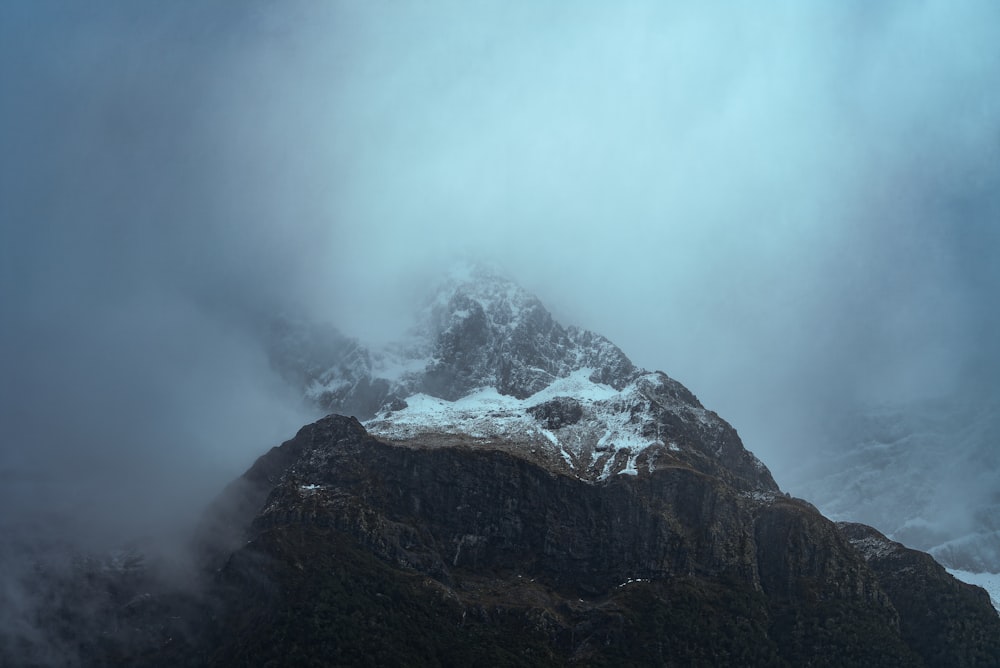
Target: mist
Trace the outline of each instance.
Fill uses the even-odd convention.
[[[996,392],[1000,220],[1000,8],[993,2],[732,2],[723,7],[663,2],[550,2],[7,2],[0,9],[0,356],[1,522],[110,541],[186,519],[262,453],[312,417],[270,369],[259,336],[262,319],[287,310],[303,311],[369,341],[385,341],[402,333],[425,284],[457,255],[491,260],[539,296],[559,320],[604,333],[640,365],[673,375],[731,423],[777,476],[808,452],[826,423],[857,402],[910,400],[964,391]]]
[[[283,29],[259,54],[254,81],[271,92],[258,111],[280,128],[287,147],[303,147],[296,164],[318,184],[313,202],[329,222],[324,273],[305,298],[311,309],[366,340],[390,338],[404,328],[417,293],[456,253],[493,260],[540,297],[561,320],[603,332],[643,366],[663,370],[687,384],[709,405],[737,426],[749,446],[778,471],[807,451],[822,425],[857,403],[906,401],[964,391],[994,391],[998,321],[990,306],[1000,278],[991,258],[999,245],[995,222],[1000,209],[1000,45],[996,7],[988,2],[920,3],[731,4],[717,9],[668,3],[491,3],[326,4],[297,24],[284,9],[267,15]]]

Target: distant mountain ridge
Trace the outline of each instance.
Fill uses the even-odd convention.
[[[947,567],[968,572],[1000,574],[1000,485],[996,477],[1000,467],[1000,401],[978,391],[919,401],[865,407],[841,419],[836,428],[821,436],[822,446],[791,475],[796,492],[807,495],[831,518],[870,523],[895,539],[931,553]]]

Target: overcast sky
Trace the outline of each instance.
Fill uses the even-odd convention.
[[[270,372],[252,331],[259,315],[299,307],[366,338],[385,339],[400,330],[421,287],[456,254],[491,259],[540,296],[560,320],[605,333],[641,366],[665,370],[736,426],[748,445],[778,472],[810,444],[816,429],[846,404],[944,394],[995,377],[1000,206],[1000,4],[986,1],[786,2],[347,1],[339,2],[50,2],[34,0],[0,6],[0,363],[0,476],[7,514],[28,503],[100,525],[123,514],[133,523],[165,508],[204,498],[307,420]]]

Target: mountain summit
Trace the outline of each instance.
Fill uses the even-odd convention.
[[[495,270],[476,265],[464,265],[448,274],[419,312],[406,340],[374,350],[329,328],[286,319],[275,323],[270,348],[274,364],[286,377],[302,386],[309,399],[326,411],[354,414],[363,420],[417,392],[452,402],[480,388],[492,387],[501,395],[524,399],[551,385],[552,381],[587,368],[590,381],[621,389],[640,372],[623,352],[602,336],[556,323],[538,299]]]
[[[600,334],[557,323],[538,299],[493,269],[468,265],[450,274],[421,311],[408,341],[374,351],[335,332],[281,323],[272,347],[274,360],[284,375],[298,382],[306,396],[325,411],[358,416],[372,434],[394,443],[465,441],[510,451],[554,470],[593,481],[617,474],[643,475],[664,467],[683,466],[725,478],[740,489],[775,493],[778,488],[766,467],[743,446],[733,428],[712,411],[706,410],[690,391],[663,373],[638,369],[620,349]],[[303,356],[303,343],[321,340],[336,342],[321,355]]]

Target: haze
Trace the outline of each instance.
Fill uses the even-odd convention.
[[[0,292],[3,310],[0,481],[4,524],[48,521],[115,536],[194,512],[228,480],[310,418],[270,370],[256,335],[262,316],[299,309],[369,340],[387,340],[400,333],[428,281],[457,255],[495,261],[543,300],[561,321],[604,333],[642,366],[667,371],[738,428],[745,441],[777,474],[805,455],[819,430],[854,402],[902,400],[962,391],[995,392],[1000,191],[1000,6],[989,1],[701,3],[637,2],[31,2],[0,7]]]

